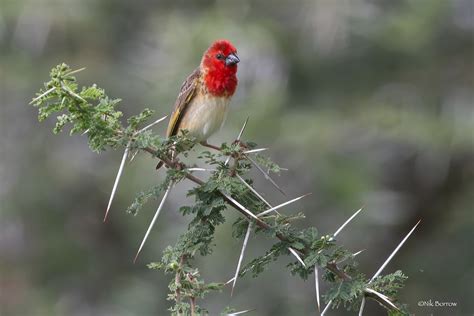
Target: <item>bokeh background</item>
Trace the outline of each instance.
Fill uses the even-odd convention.
[[[110,96],[123,98],[120,108],[126,115],[137,114],[145,105],[156,110],[156,118],[168,113],[182,81],[198,64],[203,51],[216,38],[228,38],[236,45],[241,61],[238,73],[240,84],[224,129],[211,140],[215,143],[233,140],[246,116],[251,116],[244,138],[270,148],[268,154],[288,170],[275,179],[291,197],[311,191],[312,195],[286,211],[304,210],[308,218],[299,227],[316,226],[323,234],[329,234],[362,205],[365,211],[340,235],[339,241],[353,251],[367,249],[359,257],[360,269],[370,277],[413,225],[423,219],[417,231],[386,269],[386,273],[401,269],[410,277],[400,296],[416,315],[472,315],[474,311],[474,89],[474,5],[472,0],[404,0],[210,1],[42,0],[18,1],[0,0],[0,315],[166,315],[170,302],[166,301],[168,278],[160,272],[148,270],[144,264],[159,259],[162,251],[186,228],[186,220],[177,213],[179,206],[191,202],[183,198],[189,183],[178,186],[167,203],[137,265],[131,261],[156,207],[156,200],[135,217],[124,212],[136,193],[161,180],[163,173],[154,171],[155,161],[143,154],[127,165],[107,224],[102,219],[122,152],[91,153],[83,136],[51,135],[52,121],[37,123],[37,113],[28,103],[47,78],[50,68],[63,61],[75,68],[88,67],[77,76],[82,84],[98,83]],[[252,315],[315,315],[316,307],[313,281],[291,277],[285,267],[291,257],[273,264],[259,279],[245,278],[239,281],[233,299],[228,292],[210,295],[202,304],[215,316],[227,304],[240,310],[256,308]],[[215,255],[197,262],[206,281],[227,281],[233,273],[242,241],[231,238],[231,224],[237,213],[229,209],[227,223],[218,229]],[[257,186],[274,204],[286,200],[256,173]],[[251,239],[247,259],[264,252],[272,242],[258,237]],[[457,302],[457,308],[417,307],[418,301]],[[384,311],[371,301],[366,315],[381,315]],[[158,133],[164,133],[165,124],[154,129]],[[343,309],[330,315],[349,315]]]

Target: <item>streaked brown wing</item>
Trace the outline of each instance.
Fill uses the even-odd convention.
[[[191,73],[183,83],[181,87],[180,92],[175,103],[174,109],[172,114],[170,120],[167,131],[167,137],[175,135],[178,131],[180,122],[186,111],[187,107],[192,99],[195,95],[198,90],[200,74],[199,66]]]

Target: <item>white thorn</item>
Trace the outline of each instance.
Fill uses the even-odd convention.
[[[248,156],[246,154],[246,158],[257,168],[272,185],[279,191],[284,195],[286,196],[285,192],[279,187],[276,183],[262,167],[254,160]]]
[[[330,241],[334,240],[334,236],[335,238],[349,222],[363,210],[363,208],[360,208],[359,210],[355,212],[352,216],[343,223],[333,235],[333,236],[330,237],[329,240]],[[322,249],[317,253],[321,253],[323,251]]]
[[[314,267],[315,281],[316,297],[318,310],[320,313],[320,300],[319,283],[319,274],[317,266],[316,265]]]
[[[303,266],[304,267],[306,268],[306,266],[304,262],[298,254],[293,248],[289,247],[288,248],[288,249],[297,259]]]
[[[383,294],[376,291],[372,289],[366,287],[365,292],[370,293],[371,293],[377,296],[393,308],[397,310],[398,310],[398,307],[392,303],[388,297]]]
[[[335,237],[340,233],[345,226],[363,210],[363,208],[361,208],[353,214],[350,218],[345,221],[333,235]]]
[[[369,283],[371,283],[374,279],[378,277],[382,271],[395,255],[402,246],[413,232],[419,224],[421,221],[420,219],[416,224],[405,237],[398,245],[395,249],[387,259],[378,270],[370,280]]]
[[[359,251],[353,254],[352,254],[351,258],[354,258],[358,255],[364,251],[366,250],[364,249],[363,249]],[[345,258],[347,259],[344,259],[340,261],[337,262],[337,264],[339,264],[343,262],[349,258]]]
[[[238,135],[237,140],[240,140],[246,127],[249,120],[249,117],[247,117]]]
[[[274,254],[275,250],[272,250],[260,259],[264,260]],[[249,267],[243,271],[245,274],[248,270],[249,271],[255,267],[255,264],[250,267]],[[232,282],[236,278],[232,278],[226,282],[225,285],[226,285]]]
[[[260,219],[254,214],[247,209],[233,198],[229,195],[221,191],[220,191],[222,194],[223,195],[233,203],[240,209],[246,213],[248,215],[258,221],[260,221]]]
[[[190,168],[186,169],[186,170],[191,172],[194,171],[207,171],[211,172],[216,170],[212,169],[209,169],[197,167],[194,167]]]
[[[86,69],[86,67],[81,68],[76,70],[74,70],[70,72],[65,74],[67,76],[80,72]]]
[[[29,104],[31,104],[35,102],[45,96],[50,93],[56,89],[56,87],[52,87],[54,88],[51,88],[40,95],[32,100]]]
[[[131,158],[130,158],[129,162],[132,162],[139,152],[139,150],[136,150],[135,153],[134,152]]]
[[[268,150],[268,148],[257,148],[259,149],[255,149],[244,151],[243,152],[244,154],[248,154],[260,152]]]
[[[419,224],[421,221],[420,219],[405,237],[398,245],[395,249],[373,276],[369,281],[368,284],[369,284],[376,278],[377,278],[386,266],[391,260],[413,232]],[[376,294],[380,297],[385,300],[382,296],[384,296],[389,303],[389,304],[394,306],[394,308],[398,308],[397,307],[393,305],[387,297],[373,290],[367,288],[366,291],[367,292]],[[361,305],[359,312],[359,316],[362,316],[365,304],[365,295],[362,300]]]
[[[131,142],[129,141],[125,149],[119,168],[111,193],[108,204],[103,221],[105,222],[107,218],[112,202],[114,198],[119,181],[121,177],[122,173],[125,163],[128,153]]]
[[[254,310],[255,309],[250,309],[248,310],[247,310],[236,312],[231,313],[227,314],[229,316],[238,315],[242,314],[247,313]]]
[[[245,129],[249,119],[249,118],[248,116],[246,120],[245,120],[243,125],[238,135],[236,140],[239,141]],[[225,165],[227,165],[229,163],[231,156],[227,157],[226,162],[225,160]]]
[[[170,183],[166,191],[165,192],[163,197],[148,228],[139,248],[133,261],[135,263],[145,243],[152,228],[153,227],[160,212],[163,207],[165,201],[172,187],[173,183]]]
[[[82,102],[86,102],[87,104],[87,101],[79,95],[74,92],[61,82],[61,86],[63,89],[64,90],[74,97],[82,101]]]
[[[258,214],[258,216],[262,216],[285,206],[301,199],[311,194],[312,193],[308,193],[303,195],[288,201],[281,204],[277,206],[273,207]]]
[[[244,255],[247,245],[250,234],[253,227],[253,223],[249,223],[246,234],[244,239],[243,244],[238,262],[235,273],[231,291],[231,295],[232,297],[233,293],[236,283],[241,265]]]
[[[155,125],[164,120],[168,117],[166,116],[163,117],[148,125],[138,131],[137,134],[139,134],[150,128]]]
[[[363,297],[360,308],[359,313],[358,315],[361,316],[363,315],[363,311],[365,306],[365,297]]]
[[[264,202],[267,206],[272,207],[256,190],[243,179],[240,175],[236,173],[236,177],[243,183],[259,198]]]
[[[324,309],[321,314],[321,316],[324,316],[327,310],[328,310],[332,303],[332,300],[330,300]]]

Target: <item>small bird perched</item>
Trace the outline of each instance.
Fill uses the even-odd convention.
[[[237,86],[238,81],[236,76],[237,70],[237,64],[240,60],[237,56],[236,48],[228,40],[217,40],[205,51],[200,64],[187,78],[182,85],[176,101],[174,107],[169,123],[166,136],[168,137],[176,135],[183,130],[187,130],[189,136],[194,137],[203,145],[209,147],[218,148],[207,143],[207,139],[223,125],[228,111],[228,106]],[[157,166],[157,169],[161,167],[164,162],[160,162]]]

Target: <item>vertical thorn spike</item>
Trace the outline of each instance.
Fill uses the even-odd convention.
[[[249,118],[250,117],[247,117],[236,139],[238,141],[240,140],[243,133],[247,125]],[[225,165],[228,165],[229,162],[231,157],[230,156],[228,157],[227,158],[225,162]]]
[[[103,222],[107,221],[108,214],[117,189],[119,181],[121,177],[122,173],[129,150],[130,145],[130,141],[126,147],[120,164],[114,184],[112,190],[109,200],[108,204],[104,217]]]
[[[318,268],[315,264],[314,268],[315,280],[316,298],[317,302],[318,312],[320,312],[320,299],[319,282],[319,273]]]
[[[247,245],[251,231],[253,227],[253,223],[250,222],[248,226],[247,230],[243,243],[241,251],[236,269],[232,286],[231,292],[231,296],[233,296],[234,289],[237,281],[241,265]]]
[[[153,227],[160,212],[163,207],[166,200],[171,189],[173,184],[171,182],[165,192],[163,197],[148,228],[144,237],[137,252],[133,261],[135,263],[147,239],[151,230]]]
[[[362,316],[363,315],[363,311],[365,306],[365,301],[366,303],[365,297],[363,297],[359,311],[358,316]]]
[[[238,135],[237,140],[240,140],[246,127],[249,120],[249,117],[247,117]]]

